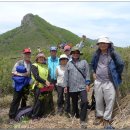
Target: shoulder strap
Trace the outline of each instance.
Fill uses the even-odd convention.
[[[74,64],[72,60],[71,62],[75,67],[81,74],[86,81],[86,77],[84,75],[75,64],[75,62]]]

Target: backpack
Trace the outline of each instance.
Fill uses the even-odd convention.
[[[25,106],[27,107],[20,108],[17,113],[15,119],[17,121],[21,121],[24,117],[31,118],[33,108],[29,106]]]

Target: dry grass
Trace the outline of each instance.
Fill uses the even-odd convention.
[[[74,117],[68,118],[63,115],[62,116],[56,115],[55,116],[49,115],[45,118],[43,118],[37,121],[29,120],[24,121],[17,123],[13,125],[11,125],[7,124],[8,116],[8,107],[6,110],[5,108],[0,110],[0,128],[52,128],[80,128],[80,121]],[[113,124],[114,127],[120,129],[125,128],[129,128],[130,126],[130,95],[125,96],[120,102],[118,107],[114,110],[115,115],[114,119]],[[102,124],[98,126],[94,126],[93,123],[95,116],[95,112],[93,111],[89,111],[88,114],[88,128],[94,129],[98,129],[103,128],[103,124]],[[8,96],[3,100],[8,102],[12,99]],[[7,104],[2,106],[9,106],[9,103],[4,103]],[[1,100],[2,100],[1,98],[0,102],[1,104]],[[56,102],[56,97],[55,100]]]
[[[7,96],[0,97],[0,108],[5,108],[9,107],[12,100],[12,96],[11,95],[7,95]]]

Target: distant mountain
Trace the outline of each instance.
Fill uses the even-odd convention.
[[[69,31],[59,27],[52,25],[37,15],[29,14],[28,14],[24,16],[21,22],[21,26],[16,28],[1,35],[0,36],[0,54],[3,55],[14,55],[16,54],[24,48],[26,47],[30,47],[31,49],[35,49],[40,46],[42,48],[48,48],[52,45],[56,45],[59,43],[65,42],[69,42],[75,44],[79,43],[81,39],[80,37]],[[89,44],[93,43],[93,40],[89,39],[88,40]]]

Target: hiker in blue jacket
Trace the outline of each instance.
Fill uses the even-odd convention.
[[[52,83],[55,85],[57,81],[56,76],[56,68],[59,64],[59,58],[57,56],[57,48],[53,46],[50,48],[50,52],[51,56],[49,57],[48,58],[48,62],[47,60],[49,72],[51,84]]]
[[[112,44],[113,44],[109,39],[108,37],[102,37],[100,38],[99,38],[97,43],[98,47],[98,48],[94,55],[93,56],[91,64],[92,66],[94,82],[94,88],[96,104],[96,118],[94,122],[94,125],[98,125],[103,122],[104,124],[104,128],[108,129],[110,128],[112,129],[113,127],[111,126],[112,114],[116,96],[116,89],[118,88],[121,83],[121,75],[123,71],[124,65],[124,63],[118,54],[115,52]]]
[[[12,78],[14,82],[13,85],[14,90],[12,103],[11,104],[9,112],[9,123],[13,123],[15,121],[15,117],[17,113],[20,103],[21,103],[21,107],[26,107],[27,95],[27,94],[29,90],[28,86],[29,86],[30,81],[31,81],[29,77],[31,76],[31,61],[30,63],[31,56],[31,52],[30,48],[25,48],[22,53],[23,55],[23,59],[18,61],[17,61],[12,70],[12,76],[13,76]]]
[[[49,72],[49,80],[51,84],[54,84],[54,87],[57,92],[56,87],[57,80],[56,75],[56,68],[59,64],[59,58],[57,56],[57,47],[53,46],[51,47],[50,48],[50,52],[51,56],[49,57],[48,57],[47,61]],[[51,96],[51,100],[50,103],[51,101],[52,110],[56,111],[54,109],[53,97],[52,92],[50,96]]]

